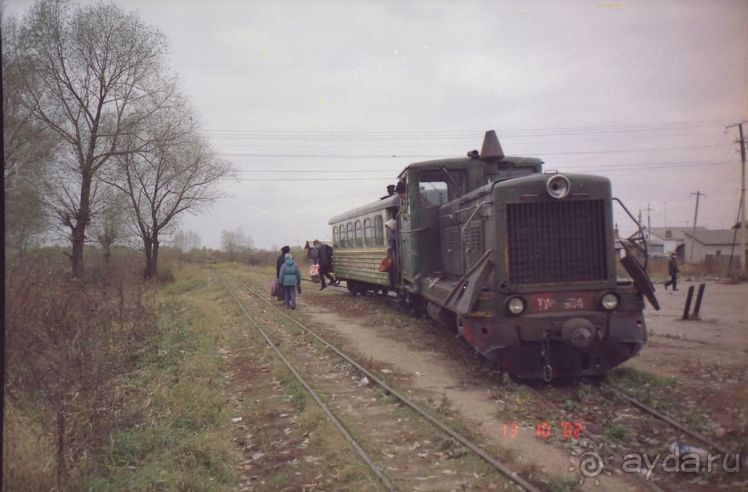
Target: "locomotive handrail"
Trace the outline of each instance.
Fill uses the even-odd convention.
[[[643,255],[644,264],[643,267],[646,273],[648,264],[648,246],[647,241],[644,234],[642,226],[626,207],[621,200],[616,197],[612,197],[611,199],[619,203],[624,210],[634,222],[638,228],[638,232],[641,237],[643,246],[641,248]],[[627,238],[633,242],[631,239],[634,235]]]
[[[474,210],[468,218],[464,223],[460,231],[461,235],[464,234],[468,224],[469,224],[480,209],[483,205],[490,204],[494,203],[491,201],[486,201],[474,206]]]
[[[492,252],[493,254],[493,249],[488,249],[474,265],[462,276],[460,278],[448,295],[444,301],[444,305],[449,304],[453,296],[462,286],[465,280],[469,276],[489,257]]]

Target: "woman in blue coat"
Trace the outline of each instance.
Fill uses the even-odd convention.
[[[291,254],[286,254],[284,264],[280,267],[279,278],[283,290],[284,298],[284,305],[288,308],[295,309],[296,305],[296,292],[301,293],[301,287],[300,283],[301,279],[301,275],[298,267],[295,263]]]

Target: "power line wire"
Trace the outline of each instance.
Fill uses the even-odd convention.
[[[237,178],[237,181],[247,182],[249,181],[266,182],[264,181],[275,182],[310,181],[371,181],[375,180],[380,181],[390,181],[394,180],[399,171],[393,171],[389,177],[368,176],[351,178],[337,177],[301,178]],[[565,171],[577,171],[585,173],[609,173],[631,171],[653,171],[670,168],[690,167],[704,165],[700,163],[680,163],[669,165],[639,166],[622,166],[614,168],[609,168],[591,169],[587,168],[575,169],[574,166],[569,166]],[[296,170],[298,171],[285,171],[299,174],[303,174],[317,171]],[[715,165],[726,164],[732,164],[731,160],[726,162],[713,164]],[[331,171],[346,175],[349,171]],[[387,172],[383,171],[369,170],[360,172]],[[258,172],[284,172],[282,171],[255,171]]]
[[[447,131],[443,130],[425,131],[352,131],[318,130],[248,130],[206,129],[202,133],[211,134],[243,135],[265,137],[276,137],[280,138],[295,136],[320,137],[374,137],[411,138],[420,137],[433,138],[472,137],[483,134],[484,130],[457,130]],[[497,133],[506,135],[573,134],[577,132],[617,132],[621,131],[648,132],[659,130],[684,129],[695,126],[714,125],[722,121],[720,119],[710,120],[684,121],[653,123],[642,123],[611,125],[599,125],[539,128],[531,129],[498,129]]]

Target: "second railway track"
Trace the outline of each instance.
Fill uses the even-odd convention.
[[[541,489],[475,443],[446,424],[439,418],[383,381],[332,344],[312,331],[297,319],[281,310],[250,287],[242,285],[255,301],[267,307],[269,312],[288,320],[297,328],[333,352],[347,365],[352,366],[362,379],[381,388],[385,395],[398,401],[399,405],[392,405],[391,400],[372,398],[371,388],[362,388],[360,383],[351,382],[350,374],[340,378],[340,363],[335,363],[327,354],[310,359],[313,349],[308,340],[303,340],[285,330],[275,330],[269,334],[250,313],[234,290],[223,280],[224,285],[255,329],[259,331],[268,343],[323,410],[328,418],[372,471],[384,488],[391,490],[424,488],[428,490],[450,488],[459,485],[460,475],[469,480],[476,480],[480,475],[468,471],[468,467],[459,465],[456,460],[449,460],[441,470],[430,461],[430,456],[459,456],[465,452],[478,456],[486,465],[522,489],[535,492]],[[430,438],[420,425],[414,425],[396,409],[404,404],[420,418],[437,428],[445,436],[439,441]],[[373,427],[365,420],[376,415],[377,426]],[[397,436],[403,442],[392,442],[392,435]],[[455,453],[455,446],[465,450]]]

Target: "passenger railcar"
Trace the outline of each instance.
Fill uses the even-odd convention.
[[[334,271],[354,294],[374,290],[395,290],[442,323],[455,326],[466,341],[505,370],[523,378],[595,375],[604,373],[638,353],[648,340],[643,312],[645,295],[658,310],[653,288],[646,275],[646,243],[622,239],[628,255],[621,261],[634,280],[620,280],[617,275],[611,184],[606,177],[578,174],[543,173],[540,159],[505,156],[494,132],[487,132],[481,152],[471,151],[467,157],[409,164],[398,177],[407,191],[333,217],[330,221],[335,246]],[[386,253],[387,233],[383,225],[390,218],[396,219],[399,237],[394,273],[379,272],[379,263]]]

